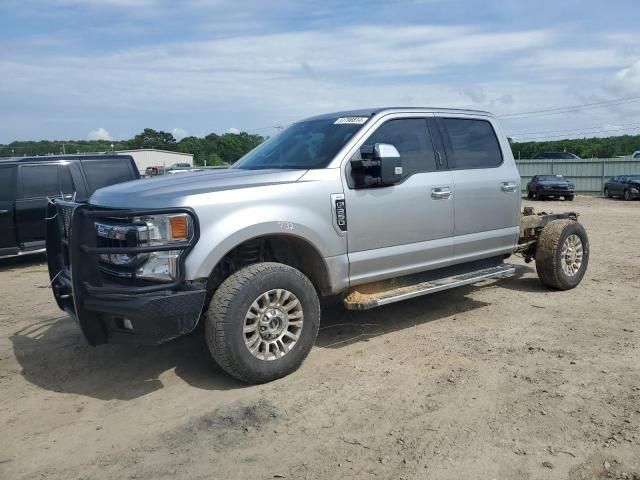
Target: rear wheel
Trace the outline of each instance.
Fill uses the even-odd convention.
[[[227,278],[214,294],[207,313],[205,335],[210,352],[216,361],[226,372],[243,381],[253,383],[263,383],[288,375],[299,367],[310,351],[316,339],[320,318],[320,305],[314,286],[300,271],[283,264],[266,262],[248,266]]]
[[[530,190],[528,190],[527,196],[529,199],[533,199],[534,197],[534,193]]]
[[[572,220],[556,220],[547,224],[542,231],[536,249],[536,269],[541,282],[547,286],[561,290],[566,290],[576,287],[581,281],[587,269],[589,258],[589,242],[584,226]]]
[[[609,188],[605,188],[603,194],[603,196],[607,198],[611,198],[611,195],[608,189]]]

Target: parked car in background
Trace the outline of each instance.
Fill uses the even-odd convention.
[[[553,197],[557,198],[562,197],[566,200],[571,201],[574,199],[575,193],[575,185],[561,175],[535,175],[527,185],[527,190],[528,198],[542,200],[549,197]]]
[[[533,158],[536,159],[567,159],[580,160],[581,158],[575,154],[568,152],[544,152],[536,154]]]
[[[640,159],[640,150],[636,151],[632,154],[632,159]]]
[[[622,175],[613,177],[604,184],[603,195],[608,198],[617,197],[621,197],[628,201],[636,198],[640,198],[640,174],[635,174],[631,175]]]
[[[44,250],[46,233],[45,218],[48,201],[52,198],[85,201],[98,189],[110,185],[140,178],[138,170],[132,157],[127,155],[74,155],[68,156],[23,157],[0,160],[0,258],[10,256],[41,252]]]
[[[162,166],[150,166],[145,169],[145,176],[148,177],[160,175],[164,174],[164,167]]]
[[[169,171],[178,170],[188,170],[193,168],[192,164],[186,163],[176,163],[174,164],[173,164],[169,167],[166,170],[167,174]]]

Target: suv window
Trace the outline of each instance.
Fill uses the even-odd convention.
[[[0,200],[14,200],[15,182],[15,167],[11,166],[0,166]]]
[[[416,173],[436,171],[437,169],[434,150],[431,137],[425,119],[397,119],[388,121],[382,125],[365,141],[365,145],[373,145],[377,143],[393,144],[400,154],[403,171],[403,178]]]
[[[100,188],[122,182],[129,181],[134,179],[128,159],[106,159],[104,160],[82,160],[82,163],[88,184],[90,192],[91,193]]]
[[[25,165],[21,167],[21,198],[34,198],[52,196],[60,195],[60,190],[58,176],[58,165],[54,164],[46,165]]]
[[[441,119],[448,135],[451,152],[453,159],[454,168],[459,169],[488,168],[496,167],[501,164],[503,159],[496,135],[490,122],[483,120],[448,118]]]

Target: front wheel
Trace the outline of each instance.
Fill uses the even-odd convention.
[[[528,190],[527,196],[529,199],[533,199],[534,197],[534,193],[530,190]]]
[[[567,290],[576,287],[581,281],[587,269],[589,258],[589,242],[587,234],[583,226],[574,220],[555,220],[547,224],[541,232],[536,249],[536,269],[541,282],[550,287],[561,290]]]
[[[248,266],[235,273],[225,280],[215,293],[208,309],[205,327],[206,340],[211,354],[223,370],[240,380],[251,383],[263,383],[288,375],[298,368],[311,350],[319,329],[320,307],[316,290],[307,277],[297,270],[284,264],[266,262]]]
[[[565,196],[565,200],[569,201],[573,201],[574,199],[574,195],[567,195],[569,196]]]
[[[608,188],[605,188],[603,193],[604,197],[609,198],[611,198],[610,192],[609,192]]]
[[[625,189],[624,192],[624,199],[625,201],[629,201],[632,200],[632,196],[631,192],[627,189]]]

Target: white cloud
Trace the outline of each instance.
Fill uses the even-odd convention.
[[[109,132],[105,129],[101,127],[97,129],[90,132],[87,136],[88,140],[108,140],[108,141],[112,140],[112,138]]]
[[[188,136],[188,132],[185,129],[178,127],[172,129],[172,134],[175,139],[179,141],[183,138]]]
[[[640,94],[640,59],[630,66],[632,67],[625,68],[617,72],[609,82],[609,86],[615,93],[625,95],[636,95]]]
[[[239,134],[240,132],[240,130],[236,128],[232,127],[227,130],[227,133],[232,134]]]

